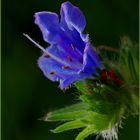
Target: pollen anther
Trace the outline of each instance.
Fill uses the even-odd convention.
[[[67,58],[71,63],[72,61],[72,59],[68,54]]]
[[[51,75],[55,74],[55,71],[51,71],[50,73]]]
[[[69,69],[71,67],[67,66],[62,66],[62,69]]]

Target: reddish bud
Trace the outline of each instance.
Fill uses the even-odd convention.
[[[101,80],[106,83],[108,83],[108,79],[110,78],[112,80],[117,84],[115,85],[121,86],[123,83],[123,81],[117,77],[117,76],[114,70],[113,69],[109,70],[103,69],[105,70],[102,70],[101,76]]]

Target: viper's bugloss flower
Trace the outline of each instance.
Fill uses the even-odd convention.
[[[26,37],[39,48],[43,51],[43,55],[39,58],[38,63],[45,76],[51,80],[60,82],[60,88],[62,89],[66,88],[73,83],[77,89],[82,94],[78,94],[79,99],[78,103],[56,111],[50,112],[42,119],[45,121],[60,121],[64,123],[55,128],[52,132],[57,133],[63,132],[74,129],[79,129],[83,130],[76,136],[75,140],[83,140],[90,135],[97,134],[97,138],[100,136],[107,140],[118,140],[118,128],[121,127],[122,121],[125,116],[133,115],[138,113],[138,93],[139,87],[138,85],[139,81],[138,77],[139,73],[138,69],[139,63],[137,54],[137,49],[138,45],[135,47],[129,39],[125,39],[121,44],[119,52],[119,56],[112,66],[112,61],[107,61],[107,59],[102,57],[103,59],[104,67],[97,53],[94,49],[90,42],[87,34],[83,34],[84,29],[86,25],[86,21],[84,16],[78,7],[73,6],[70,2],[64,2],[61,7],[61,20],[56,13],[48,12],[37,12],[35,15],[35,23],[38,25],[42,32],[44,40],[51,45],[45,49],[37,43],[29,36],[26,34],[23,35]]]
[[[87,34],[83,34],[83,31],[86,25],[86,21],[84,16],[83,14],[78,7],[74,6],[69,2],[64,2],[61,7],[60,16],[61,14],[61,18],[59,21],[59,17],[56,13],[44,11],[35,13],[35,23],[38,25],[42,32],[44,40],[50,44],[50,46],[45,51],[50,53],[49,54],[44,52],[44,54],[40,57],[38,62],[39,66],[43,72],[46,77],[53,81],[59,81],[60,83],[60,88],[63,89],[70,85],[71,84],[75,81],[80,80],[84,78],[88,78],[92,76],[92,74],[96,73],[96,67],[100,68],[102,65],[98,55],[90,43],[89,38]]]

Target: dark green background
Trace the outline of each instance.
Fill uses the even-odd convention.
[[[64,93],[58,88],[58,84],[50,81],[44,77],[37,65],[37,60],[41,53],[38,49],[23,36],[22,33],[27,33],[33,37],[36,41],[45,46],[49,45],[43,41],[40,31],[36,25],[34,25],[34,20],[33,16],[36,11],[53,11],[59,13],[60,6],[63,1],[59,0],[23,0],[2,0],[2,140],[74,140],[77,131],[73,131],[59,134],[53,134],[48,131],[53,128],[58,124],[42,122],[37,119],[41,117],[47,112],[70,104],[77,101],[76,100],[73,95],[68,92]],[[121,36],[128,35],[134,42],[138,42],[138,0],[80,0],[70,0],[73,4],[78,6],[84,13],[87,21],[86,32],[90,34],[90,38],[95,45],[108,45],[114,47],[118,47]],[[124,128],[120,130],[119,136],[119,140],[138,140],[138,117],[135,118],[131,117],[128,119],[124,120]]]

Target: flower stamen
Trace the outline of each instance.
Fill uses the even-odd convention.
[[[72,58],[68,55],[67,54],[67,59],[71,62],[72,62]]]
[[[67,63],[66,63],[62,60],[48,51],[45,49],[31,38],[28,34],[22,34],[28,39],[40,49],[46,54],[48,55],[53,59],[58,62],[62,64],[67,65]]]
[[[55,74],[55,71],[51,71],[50,74],[53,75]]]
[[[62,69],[69,69],[71,67],[67,66],[62,66]]]

